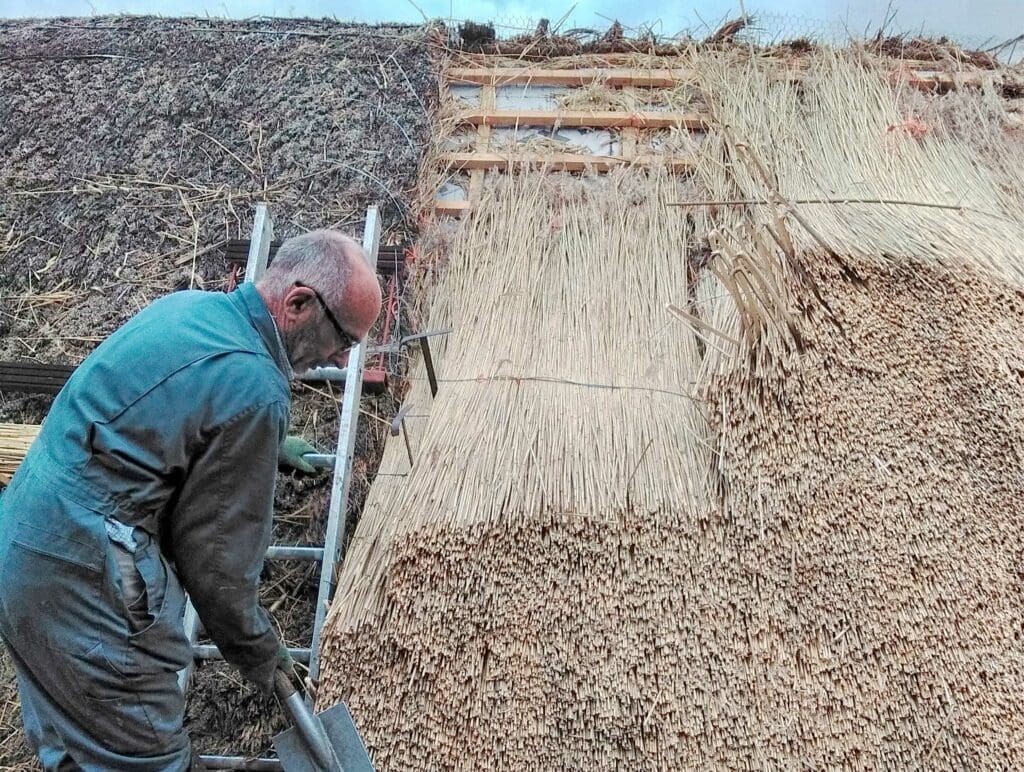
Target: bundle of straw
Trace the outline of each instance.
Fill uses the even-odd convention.
[[[965,261],[1000,278],[1021,281],[1020,258],[1024,232],[1024,170],[994,169],[990,157],[968,143],[926,134],[920,138],[903,128],[908,121],[892,91],[882,80],[849,61],[839,52],[823,51],[801,81],[778,80],[755,61],[740,69],[712,60],[704,71],[704,91],[714,96],[714,116],[721,129],[711,132],[700,158],[705,201],[743,201],[764,203],[720,206],[709,228],[738,225],[740,216],[751,224],[772,221],[774,199],[789,202],[801,226],[793,230],[796,253],[819,253],[826,250],[874,259],[914,257],[959,269]]]
[[[20,464],[39,431],[40,427],[36,425],[5,423],[0,423],[0,484],[7,485]]]
[[[669,329],[663,305],[688,280],[684,255],[689,236],[685,219],[673,216],[665,204],[684,192],[670,176],[655,172],[578,180],[534,174],[495,181],[458,235],[446,274],[434,292],[432,325],[454,328],[438,354],[442,383],[433,403],[416,375],[407,425],[412,441],[412,467],[403,444],[391,442],[345,563],[326,638],[321,703],[348,696],[380,764],[391,768],[488,767],[504,744],[510,761],[560,757],[566,736],[594,732],[623,744],[610,758],[635,759],[640,752],[627,727],[643,722],[657,694],[650,652],[672,646],[676,624],[665,625],[663,609],[684,603],[660,567],[671,564],[688,574],[699,515],[710,507],[701,413],[688,392],[698,364],[695,338]],[[592,682],[595,667],[607,658],[619,682]],[[468,748],[466,731],[481,735]]]
[[[895,95],[855,64],[824,51],[800,85],[772,81],[754,67],[742,73],[709,65],[704,84],[723,128],[710,134],[698,171],[705,205],[696,211],[716,251],[696,289],[700,319],[740,344],[706,349],[700,381],[707,396],[719,512],[729,525],[719,536],[738,547],[734,569],[756,575],[754,595],[731,600],[747,631],[746,643],[719,639],[704,652],[710,669],[703,683],[713,702],[733,698],[750,708],[754,720],[727,729],[735,750],[722,755],[707,723],[700,751],[730,765],[871,768],[1020,768],[1024,724],[1016,707],[1024,675],[1024,656],[1019,645],[1024,595],[1017,568],[1024,542],[1019,503],[1022,495],[1024,308],[1019,290],[1024,272],[1024,207],[1016,172],[979,148],[941,131],[920,137],[890,128],[904,122]]]

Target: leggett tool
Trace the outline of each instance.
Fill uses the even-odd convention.
[[[293,727],[275,736],[273,743],[285,772],[375,772],[371,760],[346,705],[340,704],[316,714],[310,709],[288,675],[278,669],[274,682],[275,690]]]

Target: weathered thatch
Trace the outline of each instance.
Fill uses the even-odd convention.
[[[223,289],[229,272],[221,253],[227,239],[250,237],[255,201],[269,201],[280,239],[310,228],[335,226],[359,236],[367,205],[380,206],[387,242],[405,242],[415,225],[412,197],[436,91],[427,35],[421,28],[387,25],[374,27],[308,20],[219,21],[215,20],[99,17],[0,22],[0,358],[77,365],[104,337],[149,301],[179,288]],[[198,671],[188,719],[200,749],[237,753],[267,752],[279,709],[261,700],[227,668],[208,666]],[[263,597],[290,644],[309,645],[317,583],[310,565],[279,562],[267,565]],[[313,543],[322,540],[329,486],[328,479],[280,477],[274,541]],[[338,429],[333,401],[300,387],[293,406],[293,428],[324,449],[331,449]],[[388,417],[391,399],[367,400],[358,442],[353,511],[359,509],[386,426],[372,416]],[[26,761],[11,678],[4,678],[0,702],[6,704],[0,729],[0,767]],[[0,418],[39,423],[51,400],[0,394]]]
[[[205,19],[99,18],[0,23],[0,88],[4,96],[4,118],[0,137],[0,262],[6,298],[28,291],[74,290],[76,297],[27,318],[4,318],[2,357],[79,360],[103,336],[160,293],[183,287],[221,287],[227,274],[220,249],[227,239],[249,237],[255,201],[270,201],[281,236],[330,225],[358,231],[367,204],[380,204],[387,236],[402,238],[412,223],[406,194],[415,183],[434,85],[423,31],[407,27],[366,27],[307,21],[216,22]]]
[[[706,57],[699,82],[715,121],[698,155],[696,191],[678,191],[691,205],[669,212],[664,178],[635,171],[574,195],[554,180],[504,182],[486,190],[461,229],[432,305],[437,319],[454,327],[440,358],[441,390],[433,402],[417,379],[408,416],[412,464],[400,439],[391,443],[347,562],[330,624],[321,704],[347,699],[382,768],[1018,768],[1024,763],[1024,725],[1016,708],[1024,678],[1020,516],[1024,382],[1024,223],[1019,136],[996,123],[983,133],[1001,152],[979,149],[938,117],[923,133],[890,82],[855,61],[819,51],[792,81]],[[665,329],[667,300],[688,323]],[[700,275],[688,276],[685,250],[699,256]]]

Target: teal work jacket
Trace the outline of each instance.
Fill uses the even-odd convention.
[[[258,583],[270,537],[278,451],[289,424],[289,362],[273,320],[254,286],[246,283],[230,294],[190,291],[171,294],[151,304],[102,343],[74,373],[56,399],[40,433],[0,503],[0,531],[31,549],[33,540],[40,541],[37,552],[58,549],[69,554],[62,557],[82,565],[102,566],[110,523],[142,529],[156,540],[193,602],[206,629],[227,660],[258,681],[268,680],[276,664],[279,643],[268,616],[258,602]]]

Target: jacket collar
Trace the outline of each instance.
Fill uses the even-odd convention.
[[[253,283],[247,282],[240,285],[236,292],[268,351],[281,371],[290,382],[294,377],[294,372],[290,364],[286,349],[275,321]]]

